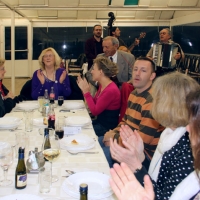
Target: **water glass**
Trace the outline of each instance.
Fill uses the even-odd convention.
[[[58,96],[58,105],[61,106],[62,106],[62,105],[64,102],[64,97],[62,96]]]
[[[40,188],[39,186],[40,193],[46,193],[50,192],[51,183],[52,181],[51,182],[52,177],[51,170],[51,164],[47,162],[45,162],[45,166],[39,170],[39,182]]]
[[[39,112],[42,112],[44,101],[44,96],[38,96],[38,100],[39,110],[38,108]]]
[[[63,116],[59,116],[56,122],[55,132],[57,136],[58,134],[59,139],[62,139],[64,135],[65,120],[65,117]]]
[[[33,130],[33,110],[26,110],[24,111],[25,123],[25,131],[30,132]]]

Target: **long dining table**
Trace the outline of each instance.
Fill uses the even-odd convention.
[[[81,128],[81,133],[86,134],[91,137],[95,139],[95,147],[87,151],[92,151],[99,152],[96,154],[90,154],[82,153],[74,155],[71,154],[64,149],[61,149],[61,153],[57,160],[53,161],[52,170],[52,174],[58,176],[59,180],[51,185],[51,189],[49,193],[44,194],[40,193],[39,188],[39,174],[35,174],[27,173],[27,188],[20,190],[15,189],[15,170],[17,165],[18,159],[15,154],[12,165],[8,168],[8,178],[14,182],[8,186],[0,186],[0,197],[12,194],[30,194],[39,196],[44,199],[46,199],[49,197],[62,200],[72,200],[76,198],[70,196],[62,189],[62,185],[66,178],[67,174],[66,170],[71,170],[75,172],[95,171],[104,174],[110,175],[110,169],[106,159],[102,150],[98,142],[98,139],[91,124],[90,126]],[[17,117],[22,119],[20,124],[16,130],[0,130],[0,141],[6,141],[12,145],[15,145],[15,136],[16,132],[25,132],[25,127],[23,111],[17,110],[14,108],[11,112],[5,115],[5,117],[11,116],[13,117]],[[33,125],[33,130],[30,132],[26,132],[29,137],[29,141],[28,148],[25,154],[25,163],[28,157],[28,152],[35,149],[37,146],[40,152],[44,136],[39,134],[39,127]],[[55,110],[56,119],[61,116],[69,117],[70,116],[79,116],[90,117],[86,108],[74,110],[70,110],[67,112],[60,112],[62,107],[56,105]],[[33,118],[39,118],[43,116],[36,108],[33,113]],[[113,200],[117,199],[113,193],[112,195],[103,199],[108,200]],[[3,171],[4,170],[0,169],[0,179],[3,179]],[[80,100],[74,100],[74,102],[83,102]],[[65,103],[69,102],[65,100]],[[66,135],[63,137],[67,137]]]

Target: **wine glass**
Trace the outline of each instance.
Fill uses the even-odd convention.
[[[12,164],[13,160],[13,150],[10,144],[9,144],[5,142],[0,142],[0,165],[2,168],[4,172],[4,179],[0,181],[0,185],[2,186],[6,186],[12,184],[12,181],[7,179],[7,174],[9,166]]]
[[[60,154],[60,148],[59,137],[55,134],[49,134],[44,137],[44,141],[42,146],[42,150],[43,154],[47,161],[48,160],[51,164],[51,172],[52,170],[52,162],[57,159]],[[54,176],[51,177],[51,181],[54,182],[58,181],[58,177],[54,175]]]

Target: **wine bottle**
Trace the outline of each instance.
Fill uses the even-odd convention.
[[[55,96],[54,87],[51,87],[51,89],[49,99],[51,104],[54,104]]]
[[[44,146],[43,150],[48,149],[52,148],[51,147],[50,141],[49,138],[49,128],[45,128],[44,131],[44,139],[43,148]],[[45,161],[49,161],[45,158],[44,156]]]
[[[80,194],[80,200],[88,200],[87,196],[88,190],[88,185],[84,183],[83,182],[80,186],[80,190],[79,188]]]
[[[18,153],[19,154],[18,157],[18,163],[16,168],[15,177],[15,188],[18,189],[24,189],[26,187],[27,183],[27,173],[25,164],[24,159],[24,153],[25,149],[21,147],[20,146]]]
[[[50,104],[50,109],[48,115],[48,128],[54,129],[55,131],[55,118],[54,105],[52,104]]]

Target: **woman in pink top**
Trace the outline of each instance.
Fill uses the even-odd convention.
[[[99,86],[99,88],[95,96],[93,98],[90,93],[89,85],[86,79],[83,79],[79,76],[77,80],[78,85],[82,91],[85,98],[87,102],[89,108],[92,114],[97,117],[97,119],[93,121],[93,125],[95,132],[97,136],[102,136],[108,131],[116,127],[118,123],[120,105],[121,101],[120,92],[117,86],[111,79],[111,77],[115,76],[118,72],[118,68],[116,64],[110,61],[108,58],[104,57],[97,57],[93,62],[94,64],[91,72],[92,74],[93,81],[94,81],[98,82]]]

